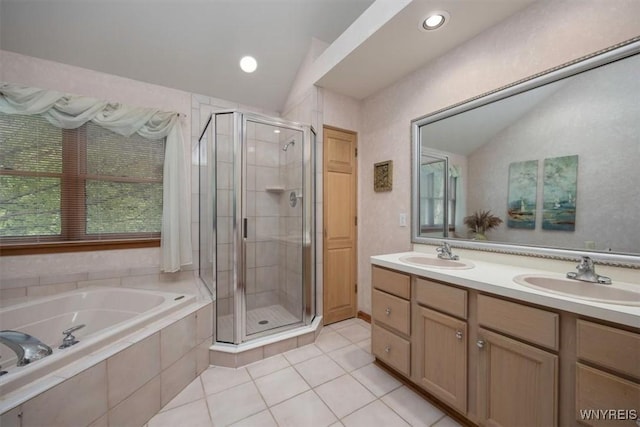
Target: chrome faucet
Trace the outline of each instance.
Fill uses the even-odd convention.
[[[53,353],[51,348],[36,338],[30,335],[21,332],[9,330],[4,330],[0,332],[0,343],[4,344],[13,350],[18,358],[17,366],[23,366],[32,362],[43,358]]]
[[[450,245],[446,242],[443,242],[442,246],[435,249],[438,254],[437,257],[441,259],[452,260],[458,260],[459,256],[458,255],[454,255],[452,254]]]
[[[596,274],[595,269],[595,265],[592,259],[587,256],[582,256],[580,262],[576,267],[577,272],[569,272],[565,275],[568,278],[588,282],[603,284],[607,284],[608,285],[612,283],[611,279],[609,277],[603,276]]]

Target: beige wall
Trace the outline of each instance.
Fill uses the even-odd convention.
[[[410,211],[410,120],[437,110],[634,37],[640,35],[640,2],[636,0],[548,0],[536,3],[387,88],[365,99],[362,108],[362,131],[359,136],[360,152],[360,236],[358,280],[360,284],[359,309],[370,313],[370,256],[379,254],[411,250],[410,227],[398,227],[398,213]],[[394,160],[393,192],[375,194],[372,187],[372,164],[386,160]]]

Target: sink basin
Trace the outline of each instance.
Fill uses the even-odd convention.
[[[557,294],[574,297],[578,299],[621,305],[636,306],[640,306],[640,288],[632,285],[620,283],[616,283],[612,285],[606,285],[581,281],[554,276],[536,275],[529,275],[525,274],[514,277],[515,282],[524,286]]]
[[[474,267],[472,263],[464,261],[456,260],[449,260],[433,257],[414,255],[400,257],[400,261],[410,264],[426,267],[446,269],[470,269]]]

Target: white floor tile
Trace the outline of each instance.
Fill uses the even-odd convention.
[[[320,386],[314,389],[316,392],[329,407],[340,419],[366,405],[375,399],[376,397],[350,375],[345,375]]]
[[[255,382],[266,402],[269,407],[288,399],[309,389],[309,385],[304,380],[292,367],[284,369],[257,379]]]
[[[310,344],[308,345],[291,350],[284,353],[284,357],[293,365],[297,364],[301,362],[318,356],[323,354],[321,350],[314,344]]]
[[[312,388],[346,374],[345,370],[339,366],[336,362],[326,355],[322,355],[293,366],[302,376],[307,381]]]
[[[323,351],[323,352],[327,353],[343,347],[347,346],[351,344],[351,342],[338,333],[334,331],[329,332],[325,333],[323,331],[316,340],[315,345]]]
[[[232,424],[233,427],[278,427],[269,410],[265,410],[242,420],[236,423]]]
[[[329,356],[333,359],[344,369],[348,372],[358,369],[374,361],[374,356],[366,352],[359,347],[353,344],[336,350],[329,353]]]
[[[210,395],[235,386],[251,381],[251,378],[244,367],[239,369],[219,367],[211,367],[204,371],[201,376],[203,386],[206,395]]]
[[[245,367],[251,376],[251,377],[255,379],[277,371],[285,368],[291,366],[287,360],[283,355],[280,354],[251,364]]]
[[[205,399],[201,399],[194,402],[188,403],[173,409],[167,410],[159,413],[152,418],[148,423],[148,427],[213,427]]]
[[[370,327],[366,328],[362,326],[357,324],[353,324],[336,330],[338,333],[354,343],[362,341],[371,337],[371,331]]]
[[[449,417],[444,417],[444,418],[436,423],[433,427],[462,427],[462,425],[458,423],[458,422]]]
[[[343,328],[349,326],[357,324],[358,319],[356,318],[351,318],[343,321],[338,322],[330,324],[329,326],[333,329],[335,330]]]
[[[317,395],[311,390],[286,401],[272,407],[271,410],[279,426],[284,427],[296,427],[300,426],[311,427],[323,427],[328,426],[336,421],[336,417]]]
[[[352,372],[351,375],[361,383],[376,396],[380,397],[388,393],[401,386],[402,384],[392,376],[374,364],[372,363]]]
[[[444,415],[441,411],[426,400],[405,386],[403,386],[382,397],[382,401],[413,426],[430,426],[437,421]]]
[[[368,353],[372,354],[371,353],[371,340],[370,338],[363,341],[356,343],[357,346],[361,348]]]
[[[188,385],[175,397],[162,408],[161,411],[164,411],[175,408],[182,405],[201,399],[205,397],[204,391],[200,377],[198,377]]]
[[[215,394],[208,396],[207,401],[214,425],[225,426],[241,420],[266,409],[265,403],[253,382],[249,382]]]
[[[411,426],[381,401],[377,400],[342,419],[344,425],[347,427],[369,427],[373,426],[396,427],[409,427]]]

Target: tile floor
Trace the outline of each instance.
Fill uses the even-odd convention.
[[[414,426],[459,427],[460,425],[414,392],[372,363],[374,358],[370,353],[370,325],[359,319],[352,319],[324,327],[315,343],[236,369],[211,366],[197,378],[148,422],[147,427],[245,426],[249,427],[284,426],[300,427],[315,426],[354,426],[373,427]]]

